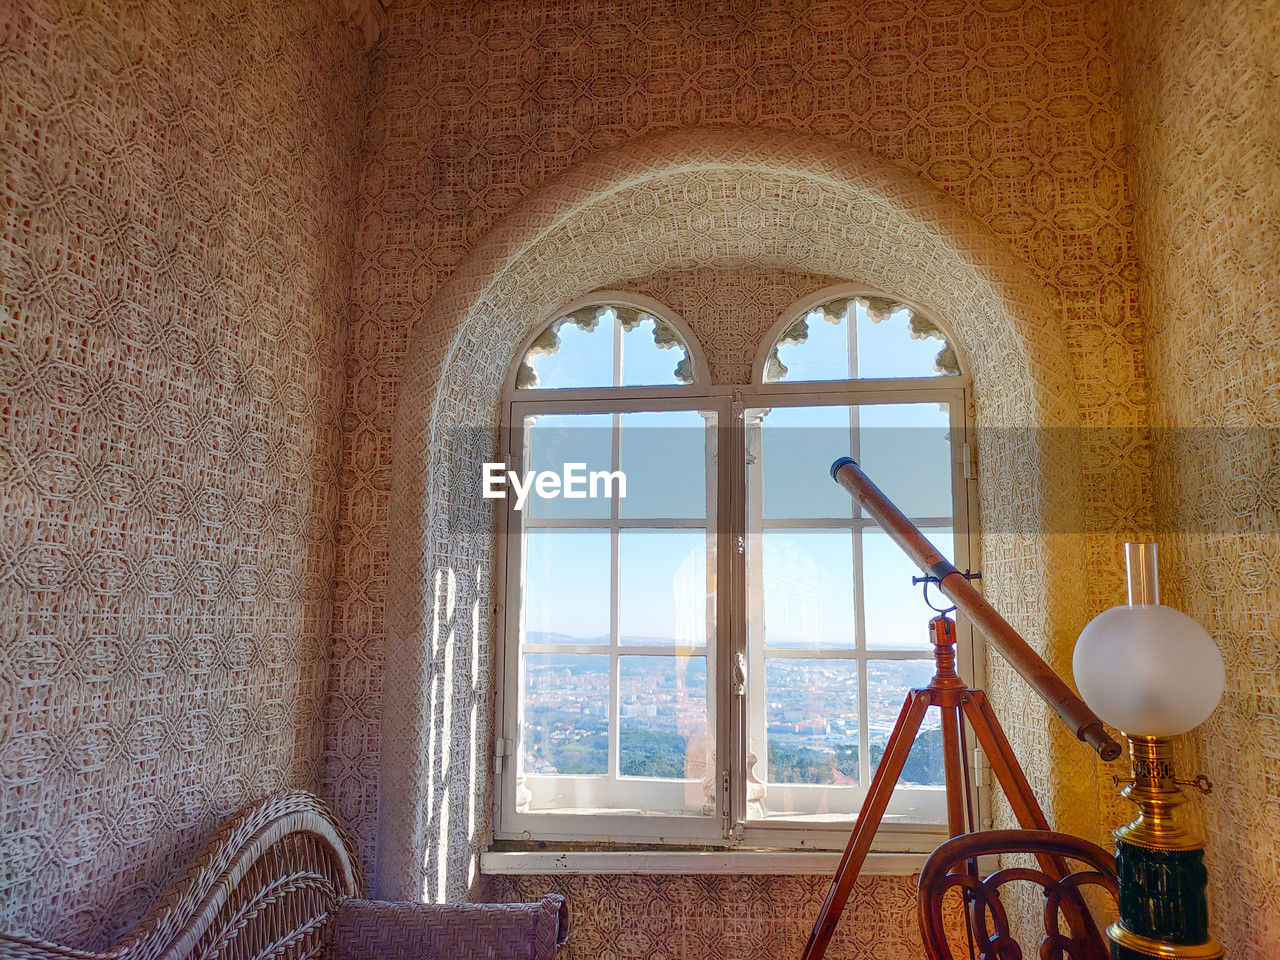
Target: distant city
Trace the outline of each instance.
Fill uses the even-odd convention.
[[[770,783],[846,785],[859,782],[856,666],[852,661],[787,658],[769,658],[766,668],[767,699],[768,779]],[[608,643],[608,637],[587,640],[546,633],[531,633],[526,639],[521,757],[525,773],[605,776],[608,770],[609,657],[595,654],[538,654],[539,643]],[[703,775],[707,745],[706,666],[704,657],[623,655],[619,665],[619,773],[623,776],[674,778]],[[876,660],[868,671],[867,701],[870,762],[874,770],[901,709],[906,690],[922,683],[922,661]],[[941,738],[935,723],[920,736],[899,782],[922,784],[942,784]],[[673,640],[624,636],[623,645],[676,645]]]

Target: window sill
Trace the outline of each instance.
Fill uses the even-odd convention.
[[[573,851],[488,851],[480,854],[481,873],[500,875],[620,874],[643,875],[692,874],[713,875],[832,875],[839,865],[841,854],[835,851],[626,851],[600,852]],[[860,875],[910,876],[919,872],[928,854],[921,852],[869,853]]]

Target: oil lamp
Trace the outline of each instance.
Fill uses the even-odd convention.
[[[1217,705],[1224,687],[1224,667],[1219,651],[1207,632],[1190,616],[1159,603],[1156,544],[1126,543],[1129,603],[1101,612],[1083,629],[1074,651],[1073,672],[1082,698],[1103,720],[1124,732],[1130,743],[1132,773],[1122,794],[1138,806],[1138,819],[1115,831],[1120,917],[1108,930],[1114,960],[1160,957],[1181,960],[1214,960],[1224,955],[1221,946],[1209,935],[1203,841],[1180,822],[1175,810],[1187,800],[1180,787],[1192,785],[1206,793],[1212,788],[1203,774],[1190,781],[1176,779],[1171,740],[1203,722]]]

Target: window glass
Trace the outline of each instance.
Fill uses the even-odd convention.
[[[580,463],[590,485],[592,473],[613,471],[613,444],[612,417],[607,414],[542,414],[525,419],[525,428],[527,433],[525,462],[527,471],[562,473],[566,464]],[[552,497],[530,496],[526,509],[531,516],[541,518],[604,518],[610,516],[612,500],[606,497]]]
[[[850,452],[872,480],[914,521],[946,556],[953,557],[952,502],[954,492],[949,405],[932,402],[802,405],[749,408],[745,411],[747,463],[747,655],[752,681],[747,703],[749,754],[754,757],[755,802],[748,804],[748,821],[822,821],[855,813],[910,688],[927,684],[934,668],[927,626],[933,614],[912,579],[920,571],[868,517],[856,515],[848,493],[828,479],[830,462]],[[912,753],[912,770],[930,770],[940,742],[935,731]],[[896,793],[933,783],[921,772],[922,779],[903,779]],[[921,809],[920,818],[933,819],[937,809]]]
[[[888,298],[868,295],[835,298],[814,308],[789,325],[778,338],[767,357],[764,370],[764,382],[787,382],[935,377],[956,375],[960,372],[956,354],[938,325],[913,308]]]
[[[525,540],[524,588],[521,603],[524,624],[523,639],[526,644],[559,643],[608,643],[610,634],[610,538],[607,530],[536,528],[528,531]]]
[[[620,468],[628,479],[628,494],[620,505],[621,515],[628,518],[699,518],[707,515],[706,462],[709,424],[704,416],[697,410],[674,410],[667,411],[620,414]]]
[[[687,346],[677,330],[668,322],[640,309],[620,304],[602,304],[583,307],[553,321],[535,338],[517,370],[516,389],[557,389],[626,386],[683,385],[693,383],[692,360]]]
[[[521,548],[520,740],[517,753],[516,811],[522,813],[659,815],[702,818],[714,816],[715,508],[716,410],[673,409],[638,413],[583,410],[573,415],[533,413],[522,419],[523,461],[548,471],[562,472],[566,455],[605,469],[622,466],[626,484],[614,483],[606,495],[564,506],[562,501],[531,498],[527,509],[517,514]]]
[[[623,645],[652,644],[685,647],[706,645],[708,584],[707,541],[705,529],[622,529],[619,533],[619,640]]]
[[[775,528],[762,532],[763,641],[768,648],[828,648],[853,646],[856,629],[854,558],[854,537],[851,529],[807,529]]]

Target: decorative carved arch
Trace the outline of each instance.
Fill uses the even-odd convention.
[[[526,198],[477,243],[416,325],[404,364],[394,436],[381,785],[377,893],[384,896],[462,896],[470,883],[474,852],[487,830],[491,670],[488,567],[495,537],[489,505],[480,498],[479,463],[496,458],[496,427],[503,381],[513,355],[540,320],[566,301],[658,272],[697,267],[784,269],[837,276],[923,304],[955,334],[969,361],[980,429],[985,582],[990,596],[1055,666],[1066,668],[1076,628],[1083,623],[1083,561],[1077,403],[1070,362],[1056,313],[1038,279],[986,225],[917,177],[870,154],[809,134],[709,126],[662,133],[599,153]],[[1076,764],[1087,770],[1089,759],[1065,746],[1033,705],[1005,721],[1015,739],[1036,750],[1046,770]],[[1059,803],[1046,797],[1051,812],[1096,803],[1082,774],[1080,791]],[[1020,682],[996,665],[988,681],[996,696]]]

